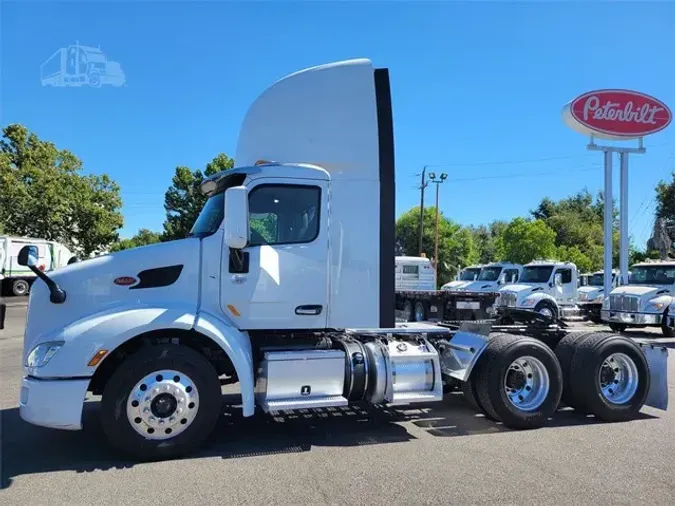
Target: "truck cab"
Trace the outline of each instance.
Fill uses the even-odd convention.
[[[424,257],[402,256],[397,256],[395,259],[395,287],[396,291],[435,290],[436,276],[435,270],[430,260]]]
[[[660,327],[666,337],[675,337],[675,329],[669,323],[671,316],[672,303],[675,299],[675,260],[653,260],[636,264],[631,267],[631,274],[628,285],[615,287],[603,301],[601,315],[602,321],[608,323],[611,328],[616,331],[622,331],[632,327]]]
[[[562,262],[543,260],[530,262],[524,266],[518,282],[512,285],[508,285],[499,289],[499,295],[496,305],[498,309],[511,308],[535,311],[553,320],[562,319],[578,319],[577,294],[577,281],[578,275],[576,265],[569,262]]]
[[[451,290],[473,292],[486,292],[497,291],[500,287],[516,283],[518,280],[522,271],[522,266],[517,264],[496,262],[482,266],[479,274],[475,281],[453,288],[447,288]]]
[[[457,277],[457,279],[447,283],[442,286],[440,290],[456,290],[469,284],[477,280],[480,274],[482,266],[480,265],[475,265],[471,266],[468,266],[460,271]]]

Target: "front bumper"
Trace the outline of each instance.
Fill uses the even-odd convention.
[[[627,324],[630,325],[661,325],[662,321],[662,314],[658,313],[640,313],[624,312],[608,310],[601,310],[601,319],[606,322]]]
[[[68,430],[78,430],[82,428],[81,420],[84,401],[89,384],[90,378],[70,380],[43,380],[30,377],[23,377],[20,394],[20,415],[22,419],[32,424],[52,428]]]

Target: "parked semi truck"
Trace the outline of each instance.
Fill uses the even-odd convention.
[[[619,332],[631,327],[661,327],[664,336],[675,337],[675,331],[669,321],[671,314],[672,303],[675,299],[675,260],[654,260],[636,264],[631,267],[631,274],[628,285],[615,287],[603,301],[601,313],[602,321],[607,322],[612,330]]]
[[[6,236],[0,236],[0,288],[17,296],[27,295],[33,282],[36,278],[35,274],[29,269],[20,265],[17,261],[18,254],[22,247],[28,244],[35,245],[38,251],[37,267],[41,270],[48,272],[57,269],[77,260],[74,254],[64,245],[55,241],[35,238]]]
[[[588,275],[586,284],[578,288],[577,293],[577,303],[582,312],[591,322],[602,324],[601,312],[602,304],[605,298],[604,289],[604,271],[598,271]],[[617,286],[620,280],[619,271],[613,269],[611,285],[613,288]]]
[[[458,274],[457,279],[444,284],[441,288],[443,290],[449,290],[454,289],[465,286],[472,282],[476,280],[480,274],[482,266],[480,265],[473,265],[465,268],[461,270]]]
[[[208,199],[187,238],[91,258],[48,274],[38,271],[35,247],[23,247],[20,262],[41,274],[30,295],[23,355],[25,376],[20,387],[20,416],[30,423],[60,429],[79,430],[86,393],[101,395],[100,415],[103,432],[113,446],[139,460],[170,458],[187,454],[201,445],[214,429],[222,409],[221,378],[238,382],[243,422],[257,412],[331,408],[351,404],[400,405],[443,401],[444,391],[456,385],[487,416],[510,428],[531,429],[544,425],[563,399],[565,404],[609,422],[634,418],[645,403],[664,410],[667,402],[664,380],[667,355],[662,348],[639,345],[623,336],[606,333],[573,333],[520,326],[505,334],[477,324],[453,326],[394,323],[395,297],[394,255],[395,187],[393,128],[388,69],[374,69],[369,60],[361,59],[320,66],[294,73],[270,86],[250,107],[242,123],[236,151],[236,167],[205,179],[201,187]]]
[[[396,284],[395,282],[397,320],[408,322],[421,322],[426,321],[454,323],[483,320],[489,317],[489,311],[497,297],[493,294],[466,291],[436,290],[436,272],[430,260],[425,257],[400,256],[396,258]]]

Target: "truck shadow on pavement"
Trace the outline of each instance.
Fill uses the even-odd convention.
[[[424,436],[451,437],[494,434],[510,431],[499,423],[490,421],[468,404],[461,394],[450,394],[445,401],[412,407],[384,408],[368,406],[363,408],[355,406],[278,414],[258,414],[246,420],[242,417],[238,408],[226,408],[216,429],[201,451],[187,458],[208,458],[217,457],[228,459],[305,452],[311,450],[313,446],[357,446],[407,442]],[[108,445],[98,422],[98,402],[86,402],[83,418],[83,430],[73,432],[47,429],[30,425],[20,420],[18,407],[0,411],[3,431],[0,471],[1,488],[8,488],[16,477],[29,474],[68,471],[83,473],[103,470],[132,468],[136,463],[118,457]],[[543,430],[556,427],[595,424],[603,423],[590,416],[581,415],[566,409],[560,409]],[[642,413],[638,419],[651,419],[656,417]]]

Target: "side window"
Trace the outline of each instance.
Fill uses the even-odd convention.
[[[572,273],[571,269],[559,269],[558,271],[561,275],[563,284],[571,283],[572,279]]]
[[[283,185],[262,185],[253,189],[249,195],[250,246],[260,245],[291,244],[312,242],[318,236],[321,198],[321,188],[313,186]]]
[[[415,265],[404,265],[403,268],[403,273],[406,274],[411,274],[418,275],[419,273],[419,266]]]
[[[518,279],[518,271],[514,269],[509,269],[507,270],[506,271],[506,283],[516,282]]]

